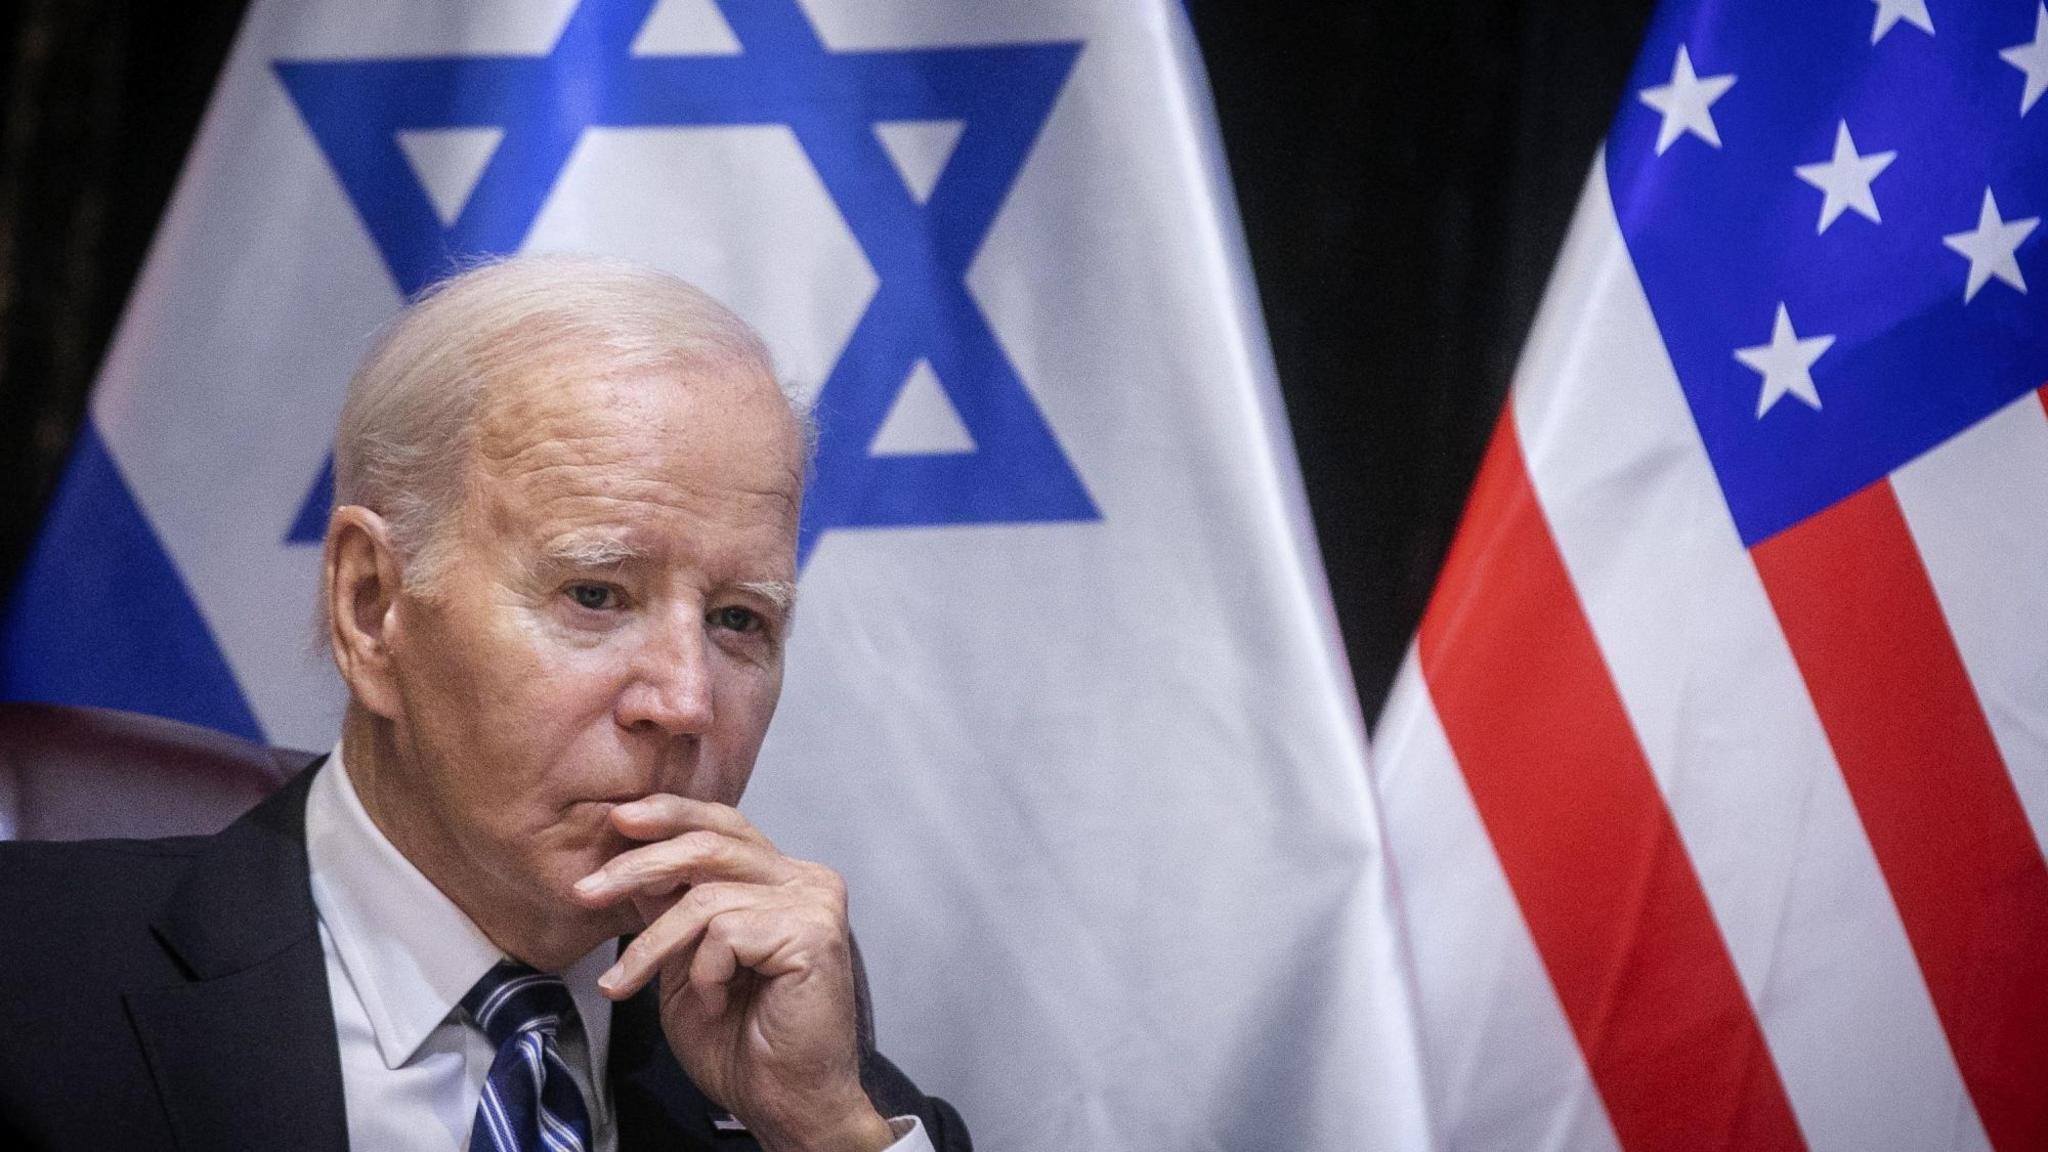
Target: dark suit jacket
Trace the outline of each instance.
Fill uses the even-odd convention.
[[[347,1144],[338,1044],[309,883],[303,820],[310,769],[217,835],[156,840],[0,844],[0,1147],[70,1149],[293,1149],[302,1152],[340,1152]],[[662,1036],[651,988],[615,1008],[608,1063],[622,1152],[646,1149],[752,1150],[752,1140],[715,1134],[707,1101],[683,1073]],[[967,1129],[951,1106],[925,1095],[864,1041],[863,1082],[883,1115],[917,1113],[941,1151],[970,1152]]]

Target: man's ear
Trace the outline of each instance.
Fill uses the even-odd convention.
[[[400,708],[391,659],[391,646],[397,627],[397,610],[402,587],[402,569],[386,520],[368,509],[351,505],[337,508],[329,520],[323,556],[323,585],[331,650],[339,670],[356,701],[380,717],[395,718]]]

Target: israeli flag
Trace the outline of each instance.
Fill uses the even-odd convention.
[[[717,294],[763,331],[785,376],[816,397],[823,442],[802,528],[802,613],[781,710],[746,805],[781,846],[847,873],[887,1050],[927,1088],[958,1102],[989,1149],[1402,1149],[1427,1146],[1413,1026],[1358,711],[1334,627],[1189,26],[1172,0],[474,0],[258,0],[249,14],[109,356],[60,495],[5,619],[0,695],[142,709],[301,748],[333,741],[344,694],[310,637],[332,433],[348,376],[377,325],[465,254],[576,249],[654,262]]]

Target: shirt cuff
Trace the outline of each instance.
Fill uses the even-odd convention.
[[[890,1118],[888,1122],[896,1138],[894,1142],[884,1152],[935,1152],[932,1143],[922,1127],[920,1118],[914,1114]]]

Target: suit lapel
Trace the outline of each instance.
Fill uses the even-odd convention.
[[[158,938],[191,977],[185,984],[125,996],[128,1013],[161,1094],[178,1146],[185,1149],[290,1147],[301,1152],[346,1152],[347,1140],[339,1052],[304,847],[304,807],[316,764],[214,838],[152,924]],[[758,1143],[744,1134],[720,1133],[711,1122],[714,1106],[680,1069],[661,1030],[655,988],[651,986],[614,1009],[608,1064],[621,1152],[758,1152]]]
[[[347,1145],[339,1053],[304,848],[304,805],[313,770],[308,770],[214,838],[152,925],[159,939],[191,977],[182,985],[127,995],[127,1007],[181,1149],[290,1147],[315,1152],[343,1152]]]

